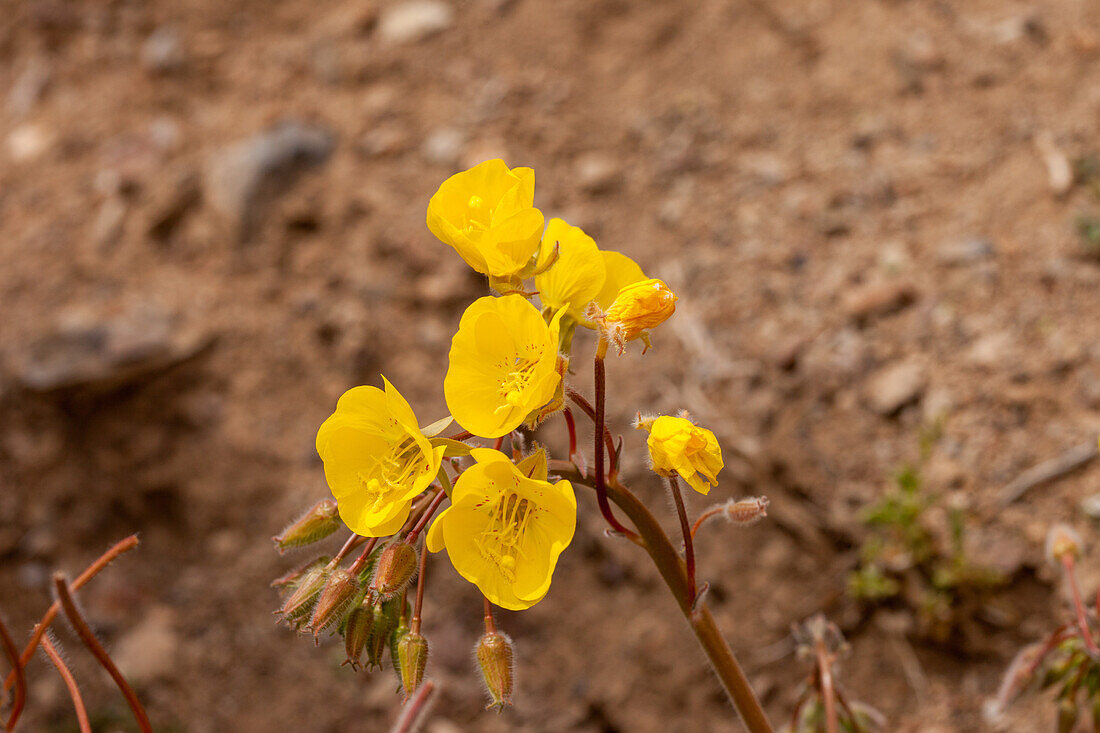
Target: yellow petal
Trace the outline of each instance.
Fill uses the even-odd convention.
[[[626,286],[647,279],[642,270],[631,258],[616,251],[601,251],[605,266],[605,279],[602,287],[596,297],[596,302],[603,311],[608,310],[621,289]]]
[[[588,304],[594,300],[600,292],[605,279],[606,269],[604,258],[598,249],[594,240],[577,227],[571,226],[560,218],[550,220],[543,237],[540,255],[548,258],[556,246],[559,252],[559,258],[549,269],[535,278],[535,287],[544,306],[555,310],[567,306],[569,315],[576,321],[584,320],[583,313]]]

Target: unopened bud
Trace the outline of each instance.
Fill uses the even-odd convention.
[[[326,585],[328,578],[327,566],[321,565],[316,565],[306,570],[297,582],[297,587],[285,602],[279,613],[289,622],[294,623],[308,617],[313,610],[319,596]]]
[[[332,570],[325,586],[318,599],[309,625],[315,636],[341,619],[344,612],[359,589],[357,579],[343,567]]]
[[[292,591],[300,585],[305,575],[311,570],[317,567],[323,567],[328,565],[331,559],[329,556],[321,556],[309,562],[272,581],[271,587],[278,589],[288,589]]]
[[[353,669],[359,669],[362,653],[368,640],[373,622],[373,611],[369,606],[359,605],[351,611],[347,618],[344,635],[345,647],[347,658],[345,664],[350,664]]]
[[[511,698],[513,691],[513,652],[511,640],[507,635],[495,631],[486,633],[479,639],[476,649],[476,657],[486,689],[490,697],[490,703],[487,708],[495,707],[500,711],[507,705],[511,705]]]
[[[1066,558],[1075,559],[1080,556],[1081,544],[1081,538],[1072,528],[1067,525],[1059,523],[1052,526],[1048,533],[1046,540],[1045,553],[1048,561],[1059,565],[1063,563]]]
[[[303,515],[285,528],[282,533],[271,538],[281,552],[289,548],[303,546],[317,542],[336,532],[342,526],[338,515],[336,499],[326,499],[319,502],[306,511]]]
[[[368,658],[368,667],[375,667],[382,669],[382,663],[386,649],[390,645],[392,636],[399,623],[398,600],[385,603],[375,603],[372,610],[373,616],[372,626],[366,649]]]
[[[423,679],[428,653],[428,644],[425,637],[418,632],[407,632],[398,643],[398,652],[397,656],[403,688],[407,699],[418,688]]]
[[[725,506],[724,515],[732,523],[740,525],[751,525],[767,515],[767,509],[770,503],[768,497],[750,497],[742,499],[729,501]]]
[[[418,559],[415,549],[405,541],[396,541],[386,546],[376,563],[371,586],[371,590],[379,599],[384,601],[393,598],[405,587],[416,572]]]

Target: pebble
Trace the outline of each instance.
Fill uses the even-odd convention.
[[[575,163],[575,168],[578,184],[582,190],[590,194],[609,193],[620,185],[622,176],[621,169],[616,160],[611,156],[601,153],[591,153],[580,156]]]
[[[1010,333],[1003,331],[984,335],[974,342],[967,351],[965,358],[972,365],[988,368],[1005,367],[1012,355],[1014,340]]]
[[[916,401],[920,398],[927,384],[927,374],[922,364],[912,360],[905,360],[886,366],[869,379],[864,393],[868,404],[873,411],[881,415],[892,415],[906,405]]]
[[[10,157],[16,162],[26,162],[38,158],[50,148],[53,142],[52,135],[41,126],[33,123],[25,123],[15,128],[9,135],[7,140]]]
[[[989,239],[978,237],[974,237],[945,243],[938,248],[936,255],[939,263],[948,266],[960,266],[974,263],[994,257],[996,253],[995,245]]]
[[[454,10],[449,4],[440,0],[408,0],[387,8],[382,12],[378,25],[378,32],[383,39],[393,43],[407,43],[419,41],[446,30],[453,24]]]
[[[175,28],[168,26],[162,26],[153,31],[146,40],[142,48],[142,63],[146,70],[155,74],[167,74],[180,70],[184,65],[186,61],[181,35]]]
[[[466,136],[459,128],[447,127],[432,131],[425,140],[421,150],[424,157],[428,162],[445,166],[453,166],[460,160],[466,141]]]
[[[43,95],[51,79],[51,70],[48,62],[39,56],[34,56],[23,71],[19,74],[9,93],[6,106],[9,113],[15,118],[21,118],[28,114]]]
[[[843,308],[847,316],[857,321],[864,321],[896,312],[911,304],[917,299],[918,291],[910,281],[895,279],[883,282],[871,282],[850,290],[843,296]]]
[[[158,679],[170,677],[177,669],[177,658],[181,644],[179,634],[176,630],[176,613],[166,606],[157,606],[147,611],[141,619],[116,645],[112,655],[121,672],[135,685],[143,685]]]
[[[82,310],[68,313],[46,334],[19,351],[20,357],[14,360],[13,375],[20,386],[33,392],[46,393],[79,389],[102,391],[119,387],[161,372],[196,355],[212,342],[212,338],[203,333],[187,331],[178,326],[178,319],[157,306],[147,303],[137,303],[121,314],[106,317]]]
[[[285,120],[254,136],[221,149],[210,159],[205,176],[206,191],[213,206],[233,223],[242,242],[251,238],[271,203],[288,190],[308,171],[319,167],[328,161],[335,143],[334,135],[328,128],[290,120]]]

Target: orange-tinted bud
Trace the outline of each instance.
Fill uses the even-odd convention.
[[[344,635],[347,659],[345,663],[351,665],[353,669],[359,669],[362,653],[368,640],[373,622],[373,611],[369,606],[359,605],[351,611],[347,619]]]
[[[648,331],[664,322],[675,312],[676,295],[660,279],[649,279],[630,284],[622,288],[607,311],[603,320],[609,338],[622,352],[623,343],[641,337],[646,341],[648,347]]]
[[[513,652],[511,640],[507,635],[499,632],[487,632],[479,639],[476,649],[476,657],[486,689],[490,697],[490,703],[487,708],[495,707],[500,711],[507,705],[511,705],[511,698],[513,691]]]
[[[397,657],[403,688],[407,699],[417,689],[423,680],[428,652],[428,644],[425,637],[418,632],[408,632],[399,641],[397,647],[398,652]]]
[[[359,589],[358,583],[355,577],[344,568],[337,568],[331,571],[327,582],[318,599],[309,625],[315,636],[341,619],[344,612]]]
[[[341,525],[337,510],[337,503],[335,499],[326,499],[319,502],[310,508],[300,517],[284,529],[282,533],[272,538],[280,552],[290,548],[312,544],[325,538],[337,531]]]
[[[327,566],[321,565],[315,565],[304,572],[298,581],[295,589],[285,602],[280,612],[288,622],[299,625],[295,623],[308,617],[313,610],[319,596],[326,585],[328,578]]]
[[[392,598],[404,588],[416,572],[418,561],[417,553],[411,545],[404,541],[395,541],[385,547],[377,561],[371,586],[371,590],[379,599],[384,601]]]

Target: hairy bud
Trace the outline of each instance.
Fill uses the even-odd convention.
[[[305,575],[314,568],[327,566],[332,558],[328,556],[320,556],[309,562],[272,581],[271,587],[282,590],[288,590],[292,592],[299,587]]]
[[[386,546],[377,560],[371,586],[371,590],[379,599],[384,601],[393,598],[405,587],[416,572],[418,559],[415,549],[405,541],[396,541]]]
[[[476,647],[476,657],[486,689],[490,697],[490,703],[486,709],[495,707],[500,711],[507,705],[511,705],[511,698],[513,691],[513,650],[510,638],[505,634],[493,631],[485,633],[479,640]]]
[[[399,641],[397,647],[398,651],[397,658],[401,676],[402,685],[407,699],[417,689],[423,680],[428,652],[428,644],[425,637],[418,632],[408,632]]]
[[[373,616],[372,627],[367,643],[366,649],[368,660],[368,667],[375,667],[382,669],[382,663],[386,649],[390,645],[394,631],[398,628],[400,615],[399,606],[400,600],[383,603],[376,603],[372,610]]]
[[[357,579],[344,568],[336,568],[330,572],[328,581],[319,596],[309,625],[315,636],[341,619],[344,612],[359,589]]]
[[[353,609],[347,618],[344,635],[346,655],[347,659],[345,663],[357,670],[373,624],[373,610],[368,606],[361,604]]]
[[[767,515],[767,509],[769,505],[768,497],[750,497],[729,501],[724,508],[724,515],[731,523],[748,526],[754,523]]]
[[[282,533],[271,538],[280,552],[290,548],[299,547],[317,542],[336,532],[342,526],[337,511],[337,502],[333,499],[325,499],[314,505],[301,516],[285,528]]]
[[[1081,548],[1081,539],[1077,532],[1065,524],[1059,523],[1052,526],[1047,535],[1045,547],[1045,554],[1048,560],[1054,564],[1061,565],[1067,557],[1072,560],[1080,556]]]
[[[320,595],[328,580],[328,570],[327,565],[314,565],[305,571],[298,580],[295,589],[286,600],[279,612],[291,625],[299,626],[301,621],[309,617],[315,606]]]

